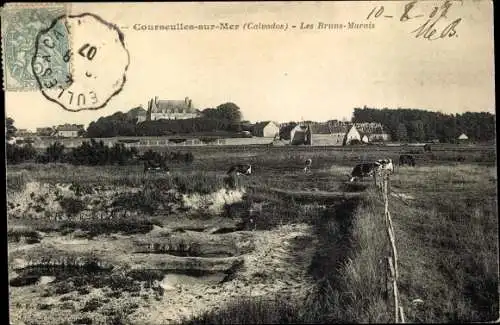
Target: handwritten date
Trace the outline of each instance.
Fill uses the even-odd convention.
[[[402,12],[398,17],[400,22],[419,21],[419,23],[423,20],[418,18],[424,17],[425,22],[421,23],[416,29],[410,32],[415,35],[415,38],[422,38],[431,41],[454,37],[458,37],[457,28],[463,18],[457,18],[447,25],[441,28],[439,23],[448,18],[448,14],[450,9],[456,0],[445,0],[441,6],[434,6],[431,12],[426,14],[419,13],[418,0],[407,2],[405,5]],[[375,6],[368,14],[366,18],[368,20],[372,19],[393,18],[394,16],[387,14],[384,6]]]

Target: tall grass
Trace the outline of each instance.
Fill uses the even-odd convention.
[[[54,184],[57,183],[72,183],[80,185],[94,185],[138,187],[145,186],[152,186],[164,189],[176,188],[182,193],[186,194],[197,193],[208,194],[224,187],[223,176],[212,172],[196,171],[175,171],[170,174],[160,173],[144,173],[141,167],[133,166],[115,166],[117,167],[103,166],[98,168],[86,166],[73,166],[66,164],[52,163],[43,165],[29,164],[24,164],[21,169],[14,170],[10,172],[7,178],[7,186],[11,189],[18,189],[28,180]],[[18,170],[22,171],[20,174]]]
[[[243,297],[228,305],[223,310],[217,311],[211,311],[199,316],[183,320],[182,324],[188,325],[229,324],[284,324],[295,323],[300,316],[299,309],[296,302],[277,298],[278,297],[268,298]]]
[[[498,319],[498,225],[495,169],[471,165],[463,165],[451,169],[443,166],[429,167],[424,170],[404,171],[397,177],[406,181],[398,186],[397,190],[409,193],[416,198],[414,203],[409,206],[394,198],[390,203],[400,252],[400,289],[404,305],[407,309],[407,318],[414,322],[456,322],[489,321]],[[416,298],[424,301],[420,304],[412,303]]]
[[[21,171],[21,172],[12,173],[7,177],[6,178],[6,185],[7,193],[9,193],[20,192],[24,190],[27,180],[28,182],[28,177],[26,172]]]
[[[337,306],[328,312],[331,318],[344,322],[378,323],[390,322],[390,313],[385,298],[385,266],[384,256],[386,252],[387,239],[384,224],[382,204],[378,198],[378,192],[370,190],[367,199],[362,200],[354,213],[350,238],[351,250],[349,256],[337,270],[336,281],[341,288],[340,293],[337,297]]]

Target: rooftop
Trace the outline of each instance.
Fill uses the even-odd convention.
[[[192,100],[187,97],[183,100],[161,100],[156,97],[152,101],[151,113],[195,113],[195,109],[192,106]]]
[[[63,124],[65,125],[60,125],[56,127],[56,130],[59,131],[79,131],[84,129],[84,125],[70,124]]]

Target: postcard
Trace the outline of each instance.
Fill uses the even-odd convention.
[[[10,324],[179,324],[482,322],[499,320],[499,286],[496,122],[494,68],[493,2],[486,0],[406,0],[398,1],[177,2],[7,3],[1,9],[3,90],[5,98],[7,237]]]

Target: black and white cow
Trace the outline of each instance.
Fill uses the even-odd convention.
[[[144,173],[151,171],[162,171],[167,173],[171,172],[166,164],[165,160],[162,159],[161,161],[147,160],[144,161]]]
[[[412,155],[406,154],[401,154],[399,158],[399,165],[401,166],[406,165],[413,166],[411,167],[415,166],[415,159]]]
[[[312,164],[312,159],[308,158],[310,159],[306,159],[305,164],[305,166],[303,170],[304,170],[304,173],[306,173],[310,172],[310,168]]]
[[[364,177],[368,177],[373,176],[375,172],[378,172],[381,165],[379,162],[370,162],[368,163],[364,163],[358,164],[356,165],[351,173],[350,177],[350,182],[353,182],[354,180],[361,179]]]
[[[382,159],[375,161],[380,164],[380,170],[384,170],[390,173],[390,174],[394,173],[394,166],[391,158],[387,159]]]
[[[234,172],[237,176],[242,175],[250,175],[252,171],[252,168],[250,164],[238,164],[231,166],[227,173],[229,175],[234,174]]]

